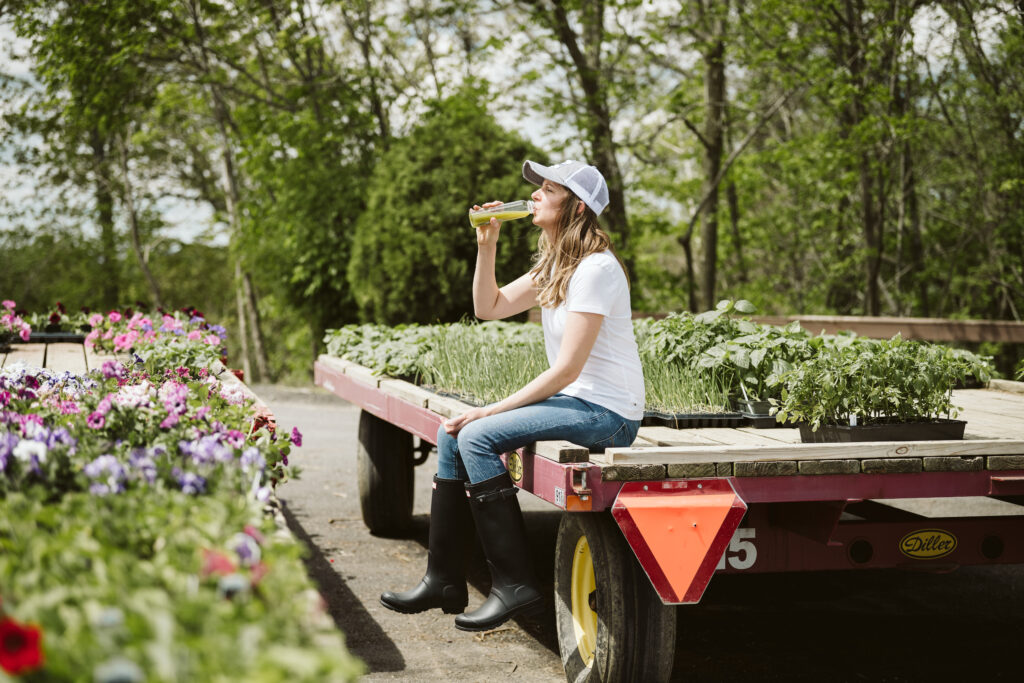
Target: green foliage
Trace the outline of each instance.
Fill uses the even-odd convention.
[[[422,326],[415,324],[390,326],[374,324],[351,324],[337,330],[328,330],[324,339],[327,353],[372,369],[377,373],[417,381],[421,371],[421,359],[432,347],[437,334],[437,326]]]
[[[45,657],[45,680],[242,680],[263,682],[353,680],[362,672],[362,665],[346,652],[342,639],[323,610],[301,561],[302,547],[293,537],[279,535],[258,505],[230,497],[196,497],[173,491],[138,491],[105,498],[73,493],[52,504],[21,493],[0,499],[0,595],[7,615],[40,626]],[[239,563],[233,548],[241,535],[261,538],[259,566]],[[237,566],[234,571],[204,569],[211,551]],[[99,673],[119,664],[120,670],[138,673],[110,679]]]
[[[810,356],[809,337],[797,321],[783,328],[758,324],[734,314],[749,315],[757,311],[747,300],[722,300],[715,309],[698,314],[674,313],[661,320],[649,319],[645,322],[637,321],[638,341],[646,368],[659,363],[678,366],[676,374],[687,375],[690,383],[706,383],[713,395],[724,396],[726,405],[739,399],[765,400],[778,395],[780,377],[794,365]]]
[[[521,324],[498,321],[489,321],[477,324],[457,324],[437,326],[431,345],[421,356],[418,364],[422,382],[439,391],[456,394],[464,401],[477,405],[485,405],[499,401],[524,386],[548,367],[541,326],[531,323]]]
[[[817,338],[812,341],[817,353],[785,374],[781,400],[776,402],[779,421],[806,422],[815,430],[823,424],[847,424],[853,415],[859,424],[889,421],[903,422],[957,415],[951,393],[955,385],[963,382],[974,373],[987,380],[987,370],[983,360],[942,346],[903,340],[898,336],[888,340],[873,340],[850,336],[840,336],[833,338]]]
[[[366,211],[360,216],[353,235],[352,254],[348,267],[348,281],[363,320],[387,323],[454,321],[472,312],[472,282],[477,242],[466,215],[470,207],[487,201],[523,199],[534,189],[521,178],[521,164],[526,158],[544,159],[517,134],[504,131],[485,110],[486,91],[468,86],[452,97],[432,103],[410,135],[395,141],[376,165],[368,186]],[[523,221],[504,225],[496,259],[496,275],[499,282],[509,282],[527,270],[534,241],[529,223]]]

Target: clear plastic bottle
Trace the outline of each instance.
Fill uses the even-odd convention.
[[[475,211],[469,210],[469,218],[471,226],[475,228],[489,222],[491,218],[496,218],[501,221],[513,220],[526,217],[532,214],[534,210],[534,202],[530,200],[519,200]]]

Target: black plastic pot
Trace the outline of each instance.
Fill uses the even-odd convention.
[[[760,400],[738,399],[737,406],[742,416],[746,421],[745,426],[749,426],[760,429],[765,428],[772,428],[782,426],[770,412],[772,405],[768,400]]]
[[[803,424],[799,426],[801,441],[805,443],[832,443],[886,441],[921,441],[944,440],[962,440],[967,421],[947,419],[935,419],[910,422],[884,422],[853,426],[845,425],[821,425],[817,431],[811,431],[810,426]]]
[[[771,402],[764,400],[737,399],[737,406],[740,412],[746,415],[754,417],[765,417],[770,415]]]

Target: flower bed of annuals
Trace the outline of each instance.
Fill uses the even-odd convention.
[[[302,444],[298,430],[286,433],[258,415],[238,382],[219,380],[200,360],[220,357],[223,336],[211,344],[211,330],[189,336],[206,323],[181,312],[161,317],[153,336],[144,328],[122,356],[85,375],[55,373],[18,364],[0,369],[0,672],[34,681],[228,680],[271,681],[351,679],[360,673],[360,664],[348,654],[301,562],[302,546],[267,514],[274,484],[296,473],[287,461],[291,449]],[[132,316],[105,316],[93,326],[98,342],[110,342],[131,331]]]

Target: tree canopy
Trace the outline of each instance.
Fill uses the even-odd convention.
[[[0,158],[33,192],[6,193],[0,202],[3,251],[0,288],[40,307],[61,290],[70,305],[104,307],[133,300],[219,310],[233,330],[231,351],[258,375],[304,374],[326,328],[366,319],[387,322],[452,320],[469,314],[474,249],[464,211],[473,203],[526,196],[518,168],[524,159],[586,158],[607,175],[614,203],[602,218],[630,268],[634,309],[653,311],[706,308],[722,297],[751,299],[763,312],[1021,319],[1024,302],[1024,9],[1012,2],[889,0],[638,2],[634,0],[261,1],[201,0],[82,3],[13,0],[0,5],[8,59],[22,58],[29,76],[0,75]],[[528,267],[532,231],[511,223],[502,235],[498,278],[511,279]],[[48,285],[38,284],[40,271],[54,274]]]

